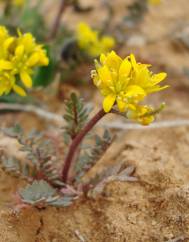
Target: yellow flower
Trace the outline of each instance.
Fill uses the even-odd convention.
[[[146,105],[144,106],[137,106],[135,110],[129,110],[127,113],[127,117],[132,120],[136,121],[142,124],[143,125],[147,125],[154,121],[154,119],[155,119],[153,114],[150,114],[154,111],[152,107]]]
[[[102,53],[106,53],[115,46],[115,42],[114,38],[104,35],[106,36],[100,36],[99,32],[91,29],[86,23],[79,23],[78,27],[77,25],[76,37],[79,47],[84,51],[90,56],[94,57],[98,56]]]
[[[25,0],[0,0],[0,2],[5,2],[3,3],[7,2],[5,3],[9,2],[7,3],[18,7],[19,7],[23,6],[25,2]]]
[[[48,59],[44,50],[43,50],[41,45],[36,45],[35,39],[33,37],[30,33],[28,33],[23,35],[19,33],[19,37],[17,38],[17,42],[16,47],[14,51],[14,56],[13,56],[11,61],[13,65],[13,72],[18,73],[22,82],[27,88],[31,88],[32,86],[32,80],[31,75],[33,72],[32,68],[36,66],[43,66],[48,65]]]
[[[161,3],[161,0],[148,0],[148,3],[152,5],[157,5]]]
[[[7,30],[4,26],[0,26],[0,47],[1,45],[0,52],[0,59],[2,54],[3,56],[3,50],[2,49],[4,48],[2,48],[6,40],[8,39],[9,35]]]
[[[13,4],[16,6],[23,6],[25,2],[25,0],[13,0]]]
[[[144,100],[147,95],[151,93],[161,91],[169,86],[164,86],[162,87],[158,84],[166,78],[166,73],[153,74],[149,69],[150,65],[143,64],[137,63],[133,54],[123,59],[117,55],[114,50],[106,55],[101,54],[100,59],[100,63],[96,60],[96,70],[92,70],[92,78],[95,84],[100,91],[104,98],[103,104],[103,108],[105,112],[110,112],[113,107],[116,103],[120,112],[125,112],[130,110],[134,112],[133,117],[141,118],[143,114],[148,113],[150,109],[148,106],[139,107],[139,103]],[[152,122],[153,120],[151,117],[150,119]],[[146,120],[144,123],[148,123]]]
[[[42,45],[38,45],[33,37],[30,33],[24,34],[19,33],[18,37],[10,36],[8,32],[4,26],[0,26],[0,42],[1,46],[0,53],[0,95],[7,94],[12,90],[22,96],[26,95],[26,93],[22,87],[17,85],[17,81],[21,80],[23,84],[26,88],[32,88],[32,78],[31,76],[33,72],[33,68],[40,66],[44,66],[48,65],[49,60],[44,49]]]

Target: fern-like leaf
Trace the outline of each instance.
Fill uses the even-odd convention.
[[[63,116],[66,122],[66,124],[63,129],[64,129],[64,135],[68,137],[69,138],[74,139],[74,138],[83,127],[86,122],[88,118],[89,112],[90,114],[90,109],[84,105],[83,100],[83,99],[76,97],[78,96],[74,93],[72,93],[70,98],[66,103],[66,112],[64,116]]]
[[[83,153],[76,164],[75,170],[76,172],[76,181],[80,181],[81,177],[99,160],[106,151],[111,144],[112,142],[112,138],[108,130],[105,130],[103,135],[101,138],[99,135],[95,135],[95,144],[93,148],[92,148],[88,151],[84,151]]]
[[[48,206],[48,205],[60,207],[63,206],[68,206],[72,203],[73,199],[73,197],[65,196],[64,197],[60,196],[54,188],[49,185],[46,181],[42,180],[38,181],[35,181],[31,184],[20,190],[19,194],[22,201],[23,202],[29,204],[33,206],[39,207],[39,208]]]
[[[113,181],[128,182],[134,182],[138,181],[138,178],[132,175],[135,171],[135,167],[133,166],[132,165],[127,167],[123,166],[123,163],[120,163],[108,168],[104,171],[99,174],[96,175],[93,179],[89,181],[90,186],[93,185],[93,188],[88,192],[88,196],[95,197],[103,192],[104,189],[106,184]]]
[[[54,186],[64,186],[64,183],[61,181],[59,173],[56,167],[55,168],[56,157],[52,143],[44,138],[43,134],[33,129],[28,135],[24,135],[23,130],[17,126],[16,128],[12,128],[4,130],[6,134],[17,139],[21,146],[21,150],[26,153],[26,160],[22,162],[15,158],[7,158],[6,156],[2,156],[2,161],[1,161],[3,169],[13,175],[19,175],[30,180],[38,179],[37,180],[41,179],[45,180]]]
[[[22,162],[14,157],[11,157],[9,158],[5,155],[4,154],[1,158],[1,166],[3,170],[13,176],[25,178],[29,180],[31,180],[31,179],[33,172],[33,168],[26,163],[22,164]]]

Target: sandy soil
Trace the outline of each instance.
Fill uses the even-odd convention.
[[[92,176],[103,169],[123,161],[127,165],[134,165],[136,170],[134,175],[138,178],[138,182],[112,182],[105,187],[102,195],[95,199],[90,198],[86,199],[82,198],[66,209],[49,208],[41,210],[28,208],[16,213],[11,207],[12,197],[16,190],[23,185],[23,181],[9,176],[0,169],[0,226],[1,242],[170,242],[189,241],[189,126],[170,128],[122,131],[118,131],[118,137],[88,176]],[[155,63],[158,67],[167,71],[169,76],[168,81],[172,88],[151,98],[155,104],[164,101],[168,104],[166,110],[159,116],[159,120],[189,119],[189,80],[182,74],[182,68],[189,65],[188,50],[183,46],[173,45],[171,37],[163,37],[182,28],[179,27],[186,25],[189,21],[189,9],[188,0],[164,0],[162,4],[156,7],[150,7],[150,11],[140,26],[138,34],[148,40],[142,46],[137,44],[123,47],[122,54],[133,51],[142,59],[146,59]],[[119,0],[116,5],[117,16],[115,21],[119,21],[119,17],[124,14],[123,7],[125,1]],[[63,21],[71,19],[73,25],[81,16],[73,15],[72,11],[67,12]],[[103,20],[90,13],[82,18],[99,24]],[[18,120],[29,128],[26,124],[27,115],[23,114],[17,114]],[[36,118],[33,118],[39,128],[47,126]],[[98,94],[94,93],[93,97],[97,104],[100,104]],[[84,4],[94,4],[94,0],[83,1]],[[97,2],[95,5],[98,10],[102,11]],[[104,122],[110,120],[105,118]],[[11,124],[11,116],[9,120]]]

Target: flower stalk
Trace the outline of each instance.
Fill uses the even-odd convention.
[[[50,34],[50,37],[49,38],[51,39],[56,37],[58,30],[60,26],[61,20],[61,18],[67,6],[67,2],[66,0],[62,0],[60,4],[60,9],[59,7],[58,12],[53,25],[52,30]]]
[[[88,132],[93,128],[96,123],[108,113],[112,113],[121,115],[131,120],[136,121],[144,125],[148,125],[155,120],[155,114],[162,110],[162,108],[158,109],[154,109],[150,106],[146,105],[141,105],[141,101],[143,101],[148,94],[160,91],[167,88],[168,86],[161,86],[158,84],[166,78],[166,73],[153,74],[149,69],[149,65],[145,64],[137,63],[133,54],[123,59],[117,55],[114,50],[106,55],[101,53],[100,62],[96,61],[96,70],[93,70],[91,74],[93,81],[104,97],[103,107],[86,125],[73,139],[64,163],[64,166],[62,172],[62,180],[66,183],[69,178],[69,171],[79,145]],[[118,110],[113,107],[117,106]]]
[[[95,126],[98,121],[104,117],[106,113],[105,113],[103,109],[101,109],[86,125],[76,136],[73,140],[71,144],[67,155],[64,162],[64,166],[62,172],[62,178],[63,182],[67,182],[68,177],[69,173],[68,175],[73,159],[78,147],[82,141],[83,139],[90,130]]]

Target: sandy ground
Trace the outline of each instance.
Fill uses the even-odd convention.
[[[170,242],[189,241],[189,126],[182,126],[170,128],[122,131],[118,130],[118,137],[94,168],[89,175],[92,176],[109,166],[123,162],[127,165],[134,165],[136,170],[134,175],[138,178],[138,182],[112,182],[105,187],[102,195],[95,199],[87,199],[81,198],[68,208],[49,208],[41,210],[30,208],[15,213],[10,207],[13,195],[19,187],[23,186],[23,181],[11,177],[0,170],[0,226],[1,242]],[[143,44],[125,45],[120,52],[124,54],[132,51],[141,59],[149,60],[160,68],[168,72],[168,82],[172,87],[168,90],[151,98],[156,105],[164,100],[167,104],[167,108],[159,117],[159,121],[189,119],[189,80],[182,74],[183,67],[189,67],[188,49],[179,43],[173,44],[171,33],[180,32],[189,22],[189,9],[188,0],[162,0],[162,4],[155,7],[150,7],[150,11],[139,28],[137,35],[144,40]],[[102,19],[91,13],[84,16],[82,20],[89,20],[97,25],[103,21],[104,15],[98,12],[98,16],[102,16]],[[71,22],[73,29],[80,16],[74,15],[70,9],[62,20]],[[124,14],[123,8],[125,0],[114,2],[117,13],[115,21],[119,21],[120,17]],[[16,118],[28,128],[31,126],[25,124],[27,118],[25,114],[18,114]],[[97,1],[83,1],[83,4],[94,4],[97,11],[103,11]],[[37,127],[46,127],[47,124],[33,116]],[[94,93],[92,98],[100,105],[98,94]],[[131,34],[130,38],[136,37],[136,32]],[[11,124],[10,115],[8,119]],[[108,122],[108,118],[103,121]]]

